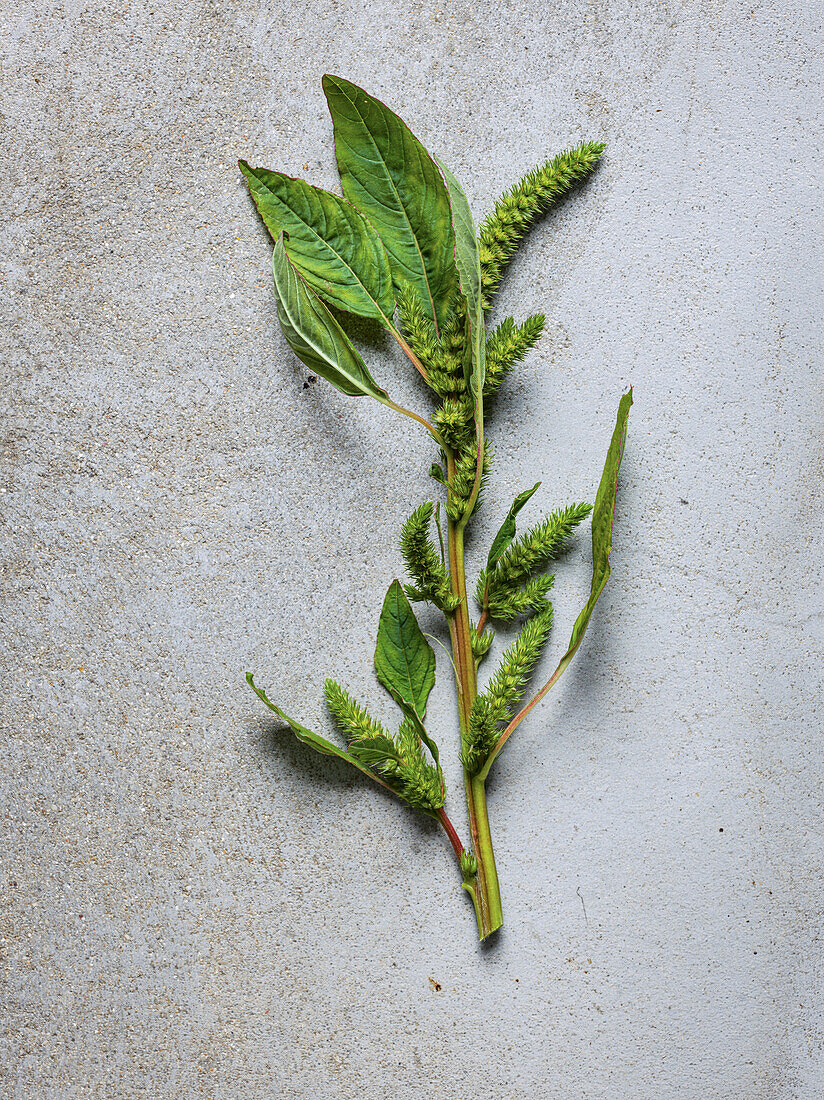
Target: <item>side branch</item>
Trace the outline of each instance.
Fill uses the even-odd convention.
[[[502,750],[506,742],[517,727],[531,711],[543,698],[555,684],[571,661],[575,651],[566,654],[555,671],[547,682],[508,724],[497,741],[484,766],[478,774],[480,778],[486,779],[492,764]]]

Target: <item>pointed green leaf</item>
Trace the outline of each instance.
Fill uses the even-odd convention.
[[[514,539],[516,534],[516,516],[542,483],[538,482],[530,489],[524,491],[516,497],[502,525],[494,539],[489,552],[487,564],[487,572],[491,571],[495,566]]]
[[[612,547],[612,533],[617,492],[617,480],[625,443],[629,410],[633,402],[631,389],[620,399],[616,425],[608,451],[604,468],[592,512],[592,545],[593,573],[590,597],[575,623],[573,629],[569,649],[562,662],[568,663],[581,643],[596,603],[604,589],[610,574],[609,560]]]
[[[436,765],[439,765],[439,750],[437,745],[427,731],[420,718],[410,704],[401,703],[401,708],[406,716],[413,724],[418,735],[421,740],[427,747]]]
[[[268,699],[264,691],[256,686],[251,672],[247,672],[246,680],[265,705],[288,724],[297,738],[317,751],[321,754],[335,756],[346,761],[378,783],[388,789],[393,790],[386,782],[352,755],[321,736],[308,729],[288,716],[277,706]]]
[[[334,127],[336,152],[344,194],[371,222],[386,247],[396,287],[410,282],[421,296],[437,330],[447,319],[450,302],[457,285],[448,194],[441,175],[429,154],[395,112],[357,86],[337,76],[324,75],[323,85]]]
[[[282,233],[275,246],[273,258],[273,272],[278,301],[278,315],[285,338],[296,355],[312,370],[326,379],[345,394],[353,396],[367,395],[385,403],[388,395],[372,378],[362,359],[330,311],[308,286],[297,272],[289,258]]]
[[[246,177],[251,193],[261,217],[276,241],[284,231],[288,236],[288,256],[306,283],[327,303],[357,315],[378,320],[387,327],[391,326],[395,305],[392,278],[386,251],[374,228],[350,203],[336,195],[289,176],[262,168],[252,168],[241,159],[238,166]]]
[[[378,678],[400,706],[410,708],[412,715],[420,721],[425,717],[427,701],[435,680],[435,657],[434,652],[419,627],[409,602],[399,581],[395,580],[388,590],[380,616],[375,655],[375,667]]]
[[[451,217],[455,241],[455,259],[461,292],[465,300],[470,331],[471,361],[467,380],[476,402],[476,411],[482,415],[482,400],[485,377],[485,356],[486,346],[482,300],[481,270],[476,229],[467,198],[459,182],[445,164],[436,158],[446,182],[451,211]]]

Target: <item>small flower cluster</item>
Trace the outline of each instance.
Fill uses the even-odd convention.
[[[468,772],[474,776],[483,767],[499,736],[501,723],[509,721],[549,636],[553,617],[552,605],[548,605],[526,623],[513,644],[505,652],[498,668],[483,691],[476,696],[472,708],[469,725],[462,748],[462,761]]]
[[[523,360],[527,353],[537,342],[543,331],[545,320],[543,313],[529,316],[522,325],[517,325],[512,317],[508,317],[498,325],[487,340],[486,349],[486,378],[484,386],[484,397],[491,396],[498,391],[504,379],[515,363]]]
[[[429,500],[417,508],[405,523],[401,532],[400,549],[409,573],[416,584],[403,586],[408,599],[412,601],[427,600],[446,613],[451,613],[460,603],[459,598],[453,594],[443,558],[443,548],[439,554],[429,534],[435,504]]]
[[[362,763],[376,772],[395,792],[412,806],[429,814],[435,814],[444,805],[444,784],[441,769],[426,762],[421,741],[414,724],[408,717],[403,720],[397,733],[394,737],[335,681],[329,677],[324,683],[324,693],[329,711],[346,739],[350,752]]]
[[[560,154],[540,167],[530,172],[498,200],[493,211],[482,225],[479,239],[482,285],[486,309],[499,284],[504,267],[513,254],[520,240],[535,218],[594,170],[604,149],[604,144],[585,142]]]

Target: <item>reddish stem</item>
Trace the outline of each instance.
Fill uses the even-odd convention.
[[[484,608],[479,619],[476,629],[476,634],[479,639],[483,633],[488,619],[488,609]]]
[[[456,855],[459,861],[462,854],[465,850],[455,829],[443,808],[437,811],[437,816],[448,836]]]

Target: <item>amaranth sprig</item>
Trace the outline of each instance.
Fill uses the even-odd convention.
[[[497,930],[504,919],[484,785],[491,767],[514,731],[557,680],[577,652],[609,572],[613,517],[631,393],[623,395],[592,513],[593,576],[589,598],[574,625],[569,645],[550,679],[515,713],[549,636],[553,613],[548,597],[554,578],[544,572],[591,509],[587,504],[560,510],[517,539],[516,518],[540,486],[539,482],[516,496],[487,552],[475,590],[482,611],[477,623],[471,621],[467,597],[466,532],[481,503],[493,456],[486,440],[484,403],[540,338],[545,318],[537,313],[520,324],[508,317],[488,336],[484,314],[518,241],[538,215],[595,168],[603,145],[583,142],[537,168],[500,197],[478,234],[463,188],[445,164],[435,160],[392,110],[343,78],[326,75],[323,84],[333,123],[344,198],[285,174],[239,162],[258,209],[274,240],[273,273],[278,316],[284,339],[303,364],[347,396],[369,398],[423,427],[437,450],[437,462],[427,455],[431,476],[444,489],[445,532],[432,500],[416,508],[404,525],[399,546],[412,583],[390,582],[380,614],[374,658],[375,676],[401,710],[398,730],[392,733],[331,677],[324,687],[329,713],[344,742],[323,737],[289,716],[246,676],[261,701],[303,742],[322,754],[339,758],[380,787],[441,824],[458,863],[462,887],[471,898],[481,939]],[[458,710],[457,740],[463,762],[469,841],[464,845],[445,808],[446,791],[438,744],[431,732],[426,709],[435,678],[436,654],[417,622],[409,599],[429,601],[442,615],[449,634]],[[377,382],[346,330],[348,313],[381,324],[425,382],[431,406],[419,411],[402,406],[390,394],[395,382]],[[478,689],[478,668],[491,652],[495,637],[489,618],[506,621],[527,617],[484,688]],[[439,544],[431,537],[434,518]]]

